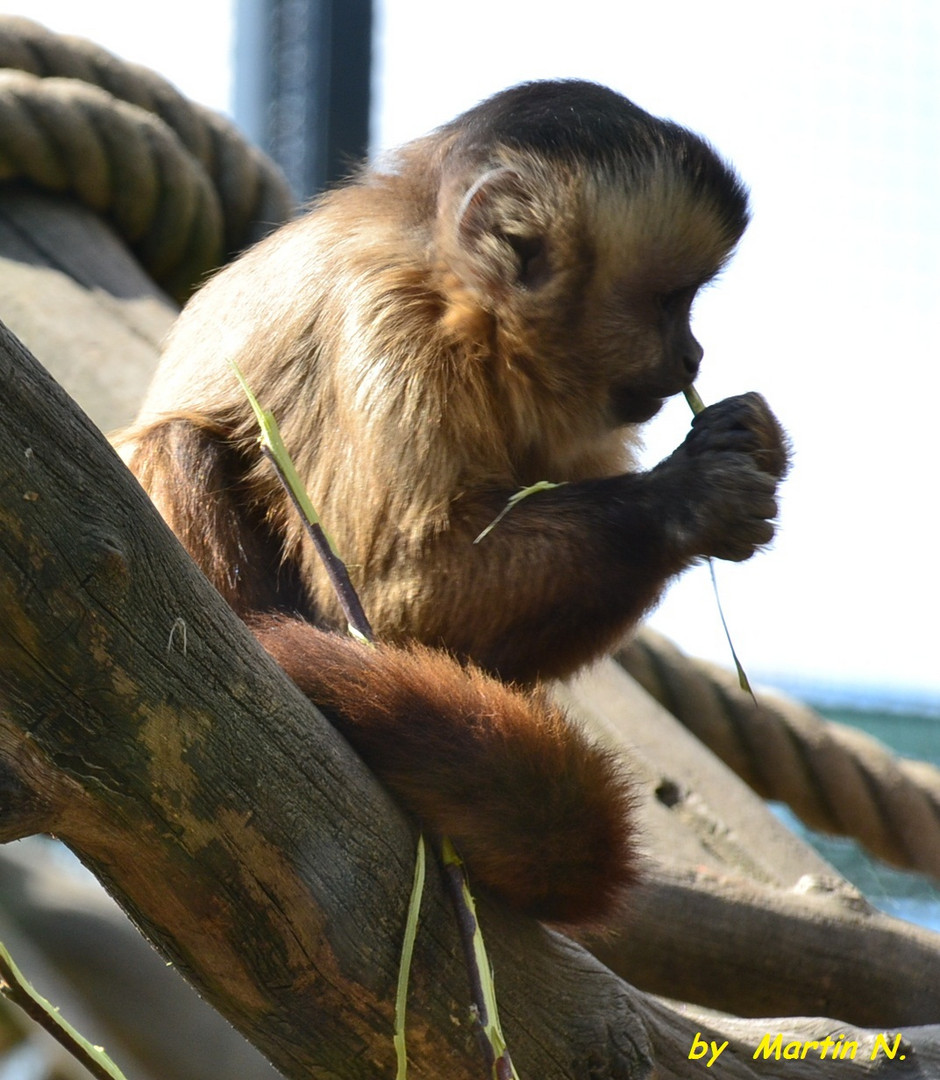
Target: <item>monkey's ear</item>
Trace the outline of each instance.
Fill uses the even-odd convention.
[[[499,167],[483,172],[465,193],[456,210],[457,270],[465,279],[482,286],[487,290],[501,292],[507,287],[536,289],[547,281],[551,273],[548,232],[544,209],[521,174],[507,167]]]

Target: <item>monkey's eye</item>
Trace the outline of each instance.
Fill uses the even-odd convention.
[[[527,236],[502,233],[501,238],[513,251],[518,261],[517,283],[525,288],[536,288],[545,283],[550,273],[550,268],[547,256],[545,237],[539,236]]]

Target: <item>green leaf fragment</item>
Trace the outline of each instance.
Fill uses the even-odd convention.
[[[318,526],[323,532],[331,551],[339,557],[332,540],[326,532],[301,480],[285,445],[275,418],[271,411],[264,410],[253,393],[243,374],[235,361],[229,360],[255,415],[261,431],[260,444],[268,450],[275,459],[298,505],[310,524]]]
[[[701,413],[705,408],[704,403],[694,386],[688,386],[683,393],[690,408],[694,414]]]
[[[407,1076],[406,1023],[407,994],[419,915],[425,880],[425,844],[423,834],[418,839],[413,887],[410,899],[400,961],[395,1008],[395,1030],[393,1040],[396,1052],[397,1064],[396,1080],[404,1080]]]
[[[509,497],[506,505],[497,516],[474,540],[474,544],[478,543],[491,532],[508,512],[522,500],[536,493],[562,486],[567,482],[557,483],[543,480],[519,490]]]
[[[480,981],[486,1015],[477,1018],[493,1053],[494,1065],[494,1077],[500,1064],[503,1068],[503,1075],[509,1075],[515,1080],[520,1080],[508,1053],[508,1045],[502,1032],[499,1019],[493,972],[489,962],[483,937],[476,914],[475,902],[463,871],[463,863],[448,837],[443,837],[441,844],[442,861],[445,865],[460,868],[462,876],[461,889],[464,903],[474,920],[473,950]]]

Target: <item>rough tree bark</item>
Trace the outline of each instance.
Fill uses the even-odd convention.
[[[6,331],[0,333],[0,809],[0,841],[45,831],[59,835],[103,881],[159,949],[289,1077],[373,1077],[392,1075],[391,1004],[415,841],[414,831],[335,732],[272,665],[183,553],[102,437]],[[912,1028],[902,1034],[903,1067],[883,1053],[870,1060],[874,1038],[832,1021],[734,1021],[656,1002],[628,986],[575,944],[483,901],[480,907],[500,991],[504,1023],[522,1077],[685,1077],[699,1073],[701,1040],[729,1041],[712,1076],[843,1076],[845,1061],[752,1059],[763,1033],[783,1032],[783,1044],[837,1030],[858,1041],[857,1073],[930,1077],[940,1066],[936,1031]],[[431,871],[415,961],[409,1029],[413,1077],[479,1077],[459,949],[438,876]]]
[[[595,942],[593,952],[630,982],[646,990],[744,1016],[824,1014],[857,1024],[876,1026],[936,1023],[940,1017],[940,936],[876,911],[853,886],[771,814],[761,798],[699,742],[676,718],[659,706],[614,662],[598,665],[564,689],[564,699],[578,716],[625,751],[638,788],[643,792],[643,830],[650,855],[642,884],[631,893],[629,915],[621,933]]]
[[[7,353],[0,383],[4,386],[1,495],[3,567],[0,578],[3,729],[0,738],[4,840],[39,831],[54,832],[73,848],[173,962],[289,1076],[386,1074],[392,1058],[391,1005],[416,836],[355,756],[264,656],[187,559],[106,444],[60,393],[47,398],[38,371],[20,351]],[[419,945],[411,1029],[416,1075],[474,1076],[478,1068],[467,1016],[465,978],[438,882],[432,874],[426,922]],[[644,1034],[637,1021],[623,1023],[613,1041],[598,1027],[599,1009],[563,1020],[580,973],[570,963],[550,964],[552,953],[569,947],[546,939],[527,974],[538,987],[543,1019],[519,1035],[519,1053],[533,1055],[536,1073],[552,1076],[551,1059],[586,1059],[602,1046],[612,1075],[642,1075]],[[500,966],[506,973],[518,966],[516,950],[544,936],[537,927],[506,922],[494,911],[492,937],[513,944]]]

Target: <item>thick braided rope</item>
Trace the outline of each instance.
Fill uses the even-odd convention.
[[[736,675],[718,666],[686,656],[668,640],[645,628],[617,658],[637,681],[762,797],[787,803],[807,825],[829,833],[853,837],[884,862],[940,878],[940,770],[929,764],[896,757],[876,740],[848,726],[825,720],[811,709],[781,695],[761,692],[757,703],[738,687]]]
[[[121,61],[93,43],[54,34],[25,18],[0,16],[0,120],[0,179],[26,181],[51,192],[71,194],[113,222],[154,279],[180,300],[186,296],[205,274],[291,216],[294,201],[277,167],[243,139],[226,119],[186,100],[165,79],[142,67]]]

